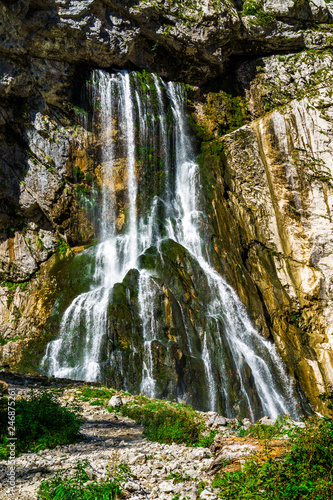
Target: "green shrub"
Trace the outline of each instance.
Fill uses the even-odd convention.
[[[66,241],[59,237],[58,236],[56,243],[56,247],[57,251],[60,255],[64,255],[66,254],[68,249],[70,249],[70,247]]]
[[[201,447],[210,448],[210,447],[214,441],[214,439],[216,435],[218,432],[217,430],[212,430],[214,431],[210,431],[210,433],[208,436],[202,437],[196,443],[195,442],[193,446],[197,447]]]
[[[92,405],[106,404],[112,396],[116,394],[116,391],[112,389],[100,388],[95,388],[85,387],[80,390],[81,394],[81,400],[87,402],[89,401]]]
[[[144,436],[153,441],[157,441],[161,443],[184,443],[188,445],[192,445],[199,443],[203,426],[203,421],[200,415],[189,406],[175,403],[171,403],[164,401],[150,400],[144,396],[140,396],[135,399],[134,404],[128,404],[123,406],[120,410],[122,414],[135,420],[143,426],[144,430]]]
[[[17,399],[15,407],[15,422],[16,452],[23,452],[29,450],[36,451],[40,449],[53,448],[58,445],[63,445],[71,443],[76,440],[81,422],[78,406],[73,405],[69,408],[62,407],[54,394],[47,392],[42,393],[36,392],[32,392],[29,398]],[[0,447],[0,455],[6,457],[8,453],[7,448],[7,398],[2,398],[0,406],[0,432],[1,436]]]
[[[42,482],[39,489],[38,493],[40,500],[53,500],[57,499],[66,500],[110,500],[119,497],[121,493],[121,489],[120,484],[127,479],[130,470],[126,464],[120,464],[117,468],[117,472],[107,479],[102,481],[92,480],[87,484],[89,478],[86,472],[89,463],[85,460],[77,462],[74,475],[72,477],[64,476],[63,471],[59,472],[51,479]]]
[[[262,1],[252,0],[246,0],[243,6],[243,14],[246,15],[256,15],[262,8]]]
[[[220,473],[213,481],[212,487],[220,489],[219,496],[224,499],[280,499],[301,500],[305,499],[324,500],[331,500],[333,496],[333,422],[331,418],[322,419],[315,417],[308,420],[304,429],[295,429],[286,454],[278,459],[268,456],[266,462],[259,464],[258,460],[254,459],[246,463],[242,471],[229,473]]]

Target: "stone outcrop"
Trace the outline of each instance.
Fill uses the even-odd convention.
[[[217,269],[225,275],[247,307],[256,326],[263,336],[274,340],[296,380],[316,410],[324,410],[317,396],[333,387],[332,258],[332,118],[332,5],[321,0],[285,0],[204,2],[87,0],[14,0],[0,3],[0,276],[2,283],[0,294],[1,337],[0,364],[28,371],[35,370],[59,318],[53,308],[62,289],[67,289],[57,303],[61,311],[77,291],[89,289],[89,280],[79,283],[80,266],[90,266],[87,253],[75,261],[74,256],[94,241],[95,233],[91,218],[98,208],[94,204],[102,178],[99,165],[97,137],[87,130],[80,104],[80,93],[89,68],[129,68],[153,71],[162,77],[187,83],[193,124],[201,141],[202,182],[205,192],[215,252],[212,258]],[[119,315],[108,336],[116,336],[126,351],[127,330],[121,315],[132,315],[135,329],[135,293],[131,297],[132,308],[124,309],[123,295],[136,279],[129,275],[127,282],[121,283],[109,309]],[[173,340],[177,320],[176,289],[166,288],[160,275],[160,297],[164,303],[162,314],[167,326],[166,343]],[[184,346],[178,344],[173,357],[168,357],[162,371],[176,387],[181,369]],[[167,352],[163,350],[155,355],[157,365]]]
[[[204,174],[212,183],[210,216],[216,228],[215,248],[220,258],[222,268],[248,308],[255,322],[264,335],[273,337],[287,363],[295,369],[296,376],[315,408],[318,395],[333,386],[332,331],[332,228],[331,224],[332,194],[332,111],[330,97],[332,89],[331,53],[314,51],[286,56],[274,56],[239,65],[235,71],[235,78],[244,91],[246,112],[243,121],[248,123],[219,139],[226,126],[220,93],[214,96],[218,103],[214,108],[209,100],[213,98],[210,94],[195,107],[194,119],[210,138],[202,154]],[[261,302],[263,309],[257,307]]]

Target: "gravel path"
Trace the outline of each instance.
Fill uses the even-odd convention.
[[[107,411],[103,408],[82,403],[84,423],[81,428],[82,439],[78,443],[60,447],[53,450],[44,450],[37,453],[25,453],[16,458],[16,485],[13,491],[9,491],[6,483],[8,471],[8,462],[0,461],[0,498],[4,500],[30,500],[37,499],[37,491],[42,480],[48,478],[58,470],[67,471],[73,468],[77,461],[85,459],[89,462],[88,473],[90,477],[102,478],[107,475],[108,467],[123,462],[129,464],[133,478],[124,485],[124,497],[132,499],[155,498],[170,500],[179,494],[181,499],[184,497],[195,500],[198,494],[198,484],[202,481],[211,482],[212,478],[206,474],[213,460],[208,449],[187,447],[175,444],[165,445],[148,441],[142,437],[142,428],[131,419]],[[175,484],[174,479],[170,479],[170,474],[178,472],[189,479]],[[62,400],[73,399],[74,389],[65,390]],[[207,492],[206,498],[215,498],[215,494]]]

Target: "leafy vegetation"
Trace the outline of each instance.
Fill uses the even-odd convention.
[[[143,426],[145,437],[152,441],[156,441],[162,443],[184,443],[190,446],[208,446],[214,440],[214,434],[204,439],[201,434],[204,426],[203,420],[200,414],[187,405],[157,400],[151,400],[144,396],[137,396],[134,402],[123,406],[120,410],[122,414],[135,420]]]
[[[221,473],[214,478],[212,486],[220,489],[219,497],[225,499],[280,499],[301,500],[305,499],[328,500],[333,497],[333,419],[313,417],[308,420],[304,429],[294,428],[287,451],[284,456],[278,458],[271,456],[269,446],[266,447],[266,455],[263,462],[259,456],[246,463],[242,471],[227,473]],[[258,436],[262,437],[262,428],[256,425]]]
[[[173,483],[176,484],[186,481],[190,480],[191,479],[189,475],[186,472],[183,476],[183,473],[178,471],[174,472],[171,471],[166,479],[173,479]]]
[[[28,398],[18,399],[14,407],[15,411],[15,422],[16,452],[23,452],[28,450],[37,451],[41,449],[50,448],[71,443],[76,440],[81,422],[78,406],[74,404],[67,408],[61,406],[55,394],[48,392],[32,392]],[[8,445],[7,429],[8,421],[8,399],[4,397],[0,399],[0,458],[7,458],[8,454]]]
[[[203,106],[204,119],[196,120],[191,120],[191,125],[194,129],[198,137],[203,141],[211,141],[218,142],[220,137],[237,129],[244,125],[248,120],[248,113],[246,99],[241,96],[234,96],[223,91],[218,92],[211,92],[207,94]]]
[[[275,16],[273,12],[268,12],[263,9],[263,0],[246,0],[243,5],[243,14],[247,16],[249,15],[256,16],[256,22],[262,26],[265,27],[272,23],[275,19]]]
[[[42,500],[53,500],[57,499],[66,500],[93,500],[97,499],[102,500],[111,500],[120,497],[121,491],[121,483],[125,481],[129,477],[130,473],[129,467],[125,463],[118,464],[115,470],[109,470],[109,475],[106,480],[98,481],[96,479],[90,480],[86,470],[89,465],[88,460],[78,461],[75,467],[75,471],[73,477],[63,475],[63,471],[59,472],[52,478],[42,482],[38,492],[39,496]]]
[[[86,402],[90,402],[91,405],[96,406],[105,406],[109,400],[117,392],[113,389],[101,388],[97,388],[85,387],[80,390],[81,397],[80,395],[80,400]]]

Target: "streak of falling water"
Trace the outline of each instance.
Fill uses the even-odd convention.
[[[276,417],[280,413],[286,413],[297,414],[297,405],[291,380],[287,377],[283,364],[277,353],[275,346],[261,337],[253,327],[244,307],[234,291],[212,267],[202,252],[202,239],[200,233],[200,221],[201,215],[197,208],[198,190],[198,166],[195,162],[190,140],[186,132],[186,125],[183,100],[175,85],[169,82],[168,90],[172,103],[172,111],[175,117],[177,152],[177,162],[176,169],[177,173],[176,206],[179,214],[176,234],[176,240],[192,253],[205,273],[212,291],[211,314],[215,318],[219,316],[224,325],[225,336],[235,364],[241,391],[253,418],[253,413],[245,382],[245,366],[250,367],[255,386],[262,405],[263,411],[272,417]],[[205,332],[204,339],[203,359],[209,387],[211,409],[216,410],[216,397],[217,389],[215,380],[212,374],[211,361],[207,344],[207,336]],[[283,380],[285,395],[281,394],[278,380]],[[220,316],[223,310],[223,318]]]
[[[200,191],[199,173],[185,112],[185,94],[180,84],[165,83],[154,74],[143,87],[138,74],[126,72],[111,74],[96,70],[93,74],[93,102],[100,102],[100,111],[95,118],[100,117],[104,182],[102,204],[101,243],[96,247],[95,270],[91,290],[76,297],[64,313],[61,321],[59,338],[49,343],[41,365],[49,375],[96,381],[100,379],[101,351],[107,328],[107,309],[114,284],[122,281],[127,272],[137,265],[139,255],[154,244],[158,248],[164,238],[171,238],[187,249],[203,272],[210,289],[207,316],[207,330],[202,332],[201,348],[207,383],[210,409],[216,410],[219,394],[224,398],[226,411],[232,413],[230,398],[232,383],[226,375],[229,356],[239,389],[241,401],[253,417],[253,404],[248,387],[249,371],[253,381],[252,388],[256,393],[264,412],[273,418],[279,413],[288,413],[297,417],[297,406],[293,387],[274,345],[260,336],[253,327],[244,307],[234,291],[210,264],[204,236],[201,229],[204,216],[199,207]],[[139,277],[139,290],[138,299],[143,335],[143,357],[141,390],[152,397],[156,394],[152,345],[157,338],[158,324],[155,310],[158,287],[147,271],[141,269]],[[148,164],[152,175],[156,168],[154,154],[158,154],[163,163],[164,174],[163,187],[148,203],[145,213],[137,214],[138,200],[138,180],[137,164]],[[123,231],[116,230],[117,205],[113,191],[114,175],[119,157],[126,162],[128,211]],[[191,357],[193,350],[184,312],[179,303]],[[122,366],[117,356],[111,355],[113,367]],[[223,389],[217,385],[217,373]],[[213,330],[208,328],[209,323],[214,325]]]
[[[132,88],[129,73],[123,72],[113,75],[97,70],[93,74],[93,102],[99,103],[102,147],[102,159],[104,183],[102,195],[102,209],[100,229],[101,243],[97,246],[95,258],[95,270],[91,290],[78,296],[65,311],[60,324],[60,335],[58,339],[49,343],[42,361],[42,366],[49,376],[95,381],[101,380],[101,348],[107,329],[107,309],[114,284],[122,280],[127,271],[136,265],[137,253],[137,228],[136,211],[137,183],[135,171],[135,139],[134,135],[135,123]],[[128,176],[127,191],[128,195],[129,215],[128,231],[119,235],[116,230],[116,210],[113,189],[115,160],[114,122],[117,118],[122,137],[119,140],[121,149],[126,159]]]
[[[124,84],[122,87],[124,95],[124,105],[127,136],[126,140],[127,148],[127,159],[128,181],[129,211],[129,233],[130,241],[129,258],[130,260],[129,267],[135,267],[137,256],[137,223],[136,208],[137,186],[135,167],[135,139],[134,128],[135,124],[134,120],[133,103],[130,81],[130,77],[129,73],[124,73]]]
[[[202,359],[204,363],[205,370],[209,393],[210,405],[211,410],[215,410],[217,406],[216,401],[216,394],[217,396],[216,386],[212,369],[212,365],[211,361],[210,354],[207,343],[207,334],[205,331],[203,338],[203,342]]]
[[[142,320],[144,348],[144,358],[142,370],[142,379],[140,388],[142,392],[150,397],[154,397],[155,395],[156,382],[153,376],[153,363],[152,342],[156,340],[157,324],[154,308],[157,288],[148,272],[144,270],[140,272],[139,283],[139,293],[138,298],[140,306],[140,313]]]

